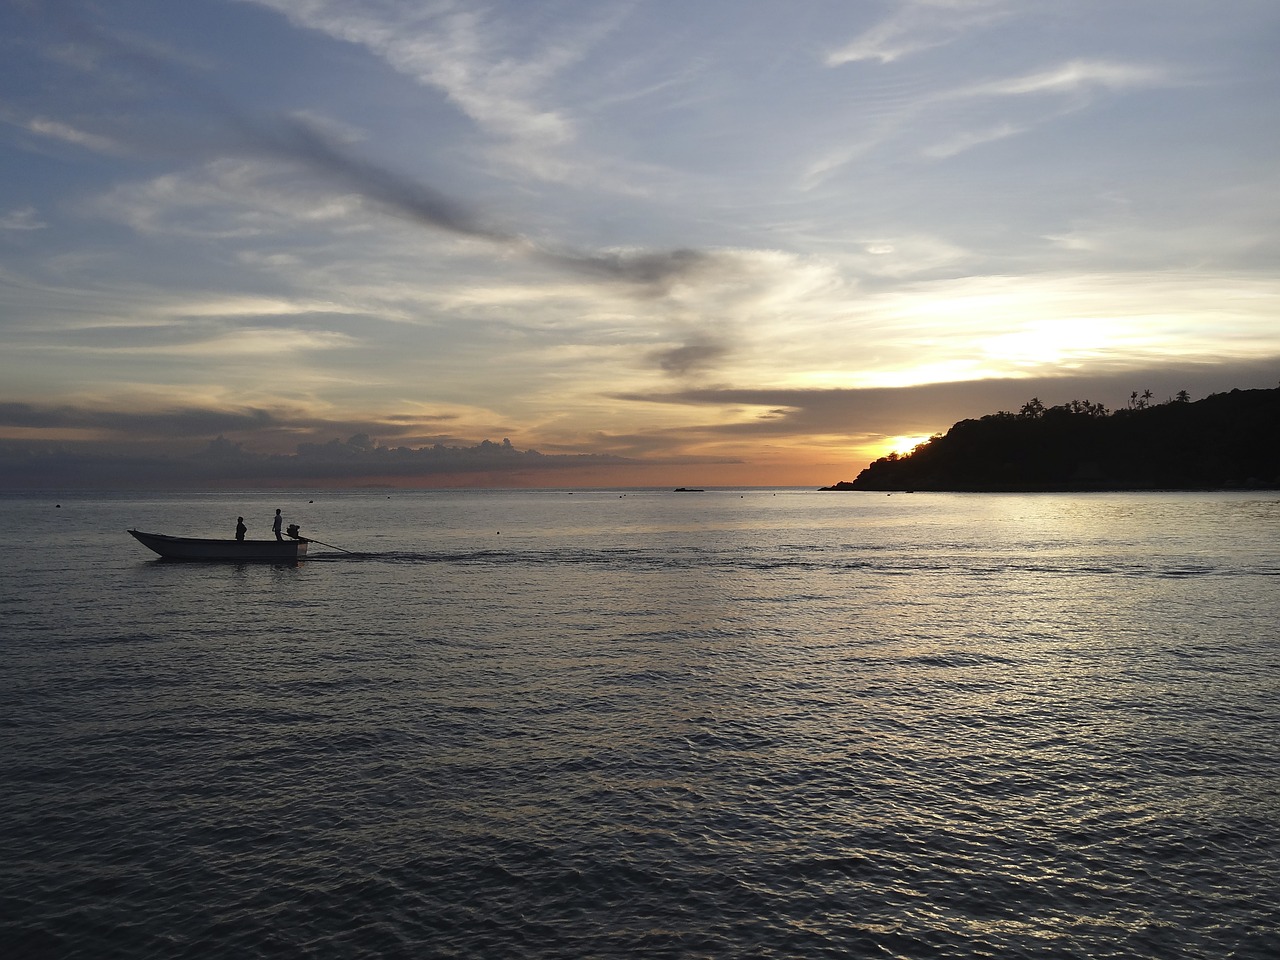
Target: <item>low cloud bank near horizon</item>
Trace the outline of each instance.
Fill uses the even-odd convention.
[[[627,435],[585,434],[579,447],[560,441],[518,448],[508,439],[471,443],[451,437],[422,438],[422,418],[398,426],[396,418],[342,423],[277,411],[192,409],[144,412],[60,405],[0,404],[0,471],[0,488],[13,490],[46,487],[157,488],[254,484],[359,483],[372,480],[413,484],[484,475],[519,485],[521,478],[560,473],[571,486],[574,474],[615,467],[640,469],[659,465],[733,463],[752,468],[751,448],[788,447],[799,463],[806,448],[823,461],[822,472],[856,472],[881,453],[870,452],[888,438],[945,432],[957,421],[1017,408],[1035,396],[1049,407],[1076,399],[1123,409],[1132,393],[1151,390],[1158,404],[1185,390],[1194,400],[1235,389],[1274,388],[1280,380],[1280,357],[1265,362],[1218,365],[1191,363],[1089,376],[943,383],[901,388],[835,389],[713,388],[615,396],[628,404],[739,411],[731,423],[718,419],[683,426],[659,425]],[[847,467],[830,463],[831,453],[848,450]],[[293,437],[293,453],[278,453],[284,437]],[[814,484],[831,483],[832,476],[814,476]],[[540,445],[558,451],[545,455],[532,447]]]
[[[259,454],[245,449],[243,445],[218,436],[196,454],[178,455],[147,451],[142,444],[126,450],[99,442],[0,441],[0,489],[151,489],[219,487],[241,484],[293,485],[428,480],[434,477],[503,474],[514,476],[629,463],[626,458],[602,454],[543,454],[535,450],[518,450],[505,438],[500,444],[487,440],[472,446],[386,447],[363,435],[344,440],[300,444],[295,454]]]
[[[1015,411],[1034,396],[1050,407],[1073,400],[1089,400],[1113,410],[1124,408],[1133,392],[1151,391],[1155,402],[1164,402],[1185,390],[1195,399],[1235,389],[1273,388],[1280,382],[1280,358],[1219,364],[1187,362],[1085,375],[960,381],[904,387],[860,388],[758,388],[722,387],[616,395],[617,400],[686,406],[755,408],[761,412],[754,418],[711,424],[701,429],[708,433],[768,439],[783,436],[829,436],[836,433],[886,437],[944,432],[956,422],[1006,410]]]

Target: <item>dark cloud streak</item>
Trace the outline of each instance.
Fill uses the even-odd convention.
[[[530,246],[530,252],[535,259],[553,266],[585,277],[625,283],[642,288],[647,294],[655,296],[665,294],[674,282],[691,278],[719,258],[714,253],[689,249],[661,251],[613,252],[586,253],[571,251],[554,251]]]
[[[385,447],[359,435],[347,441],[300,445],[297,454],[257,454],[219,436],[201,451],[185,456],[169,456],[142,448],[116,449],[101,444],[33,443],[0,440],[0,489],[168,489],[230,486],[403,481],[408,483],[446,480],[454,483],[482,477],[514,477],[633,463],[624,457],[600,454],[544,455],[535,450],[518,450],[505,439],[501,444],[486,440],[473,446]]]
[[[1113,410],[1124,406],[1131,392],[1151,389],[1159,403],[1186,389],[1194,398],[1238,388],[1273,387],[1280,378],[1280,356],[1261,360],[1216,364],[1187,362],[1074,376],[968,381],[895,388],[838,389],[734,388],[692,389],[643,394],[615,394],[613,398],[636,402],[757,409],[762,412],[751,420],[706,425],[697,431],[706,436],[773,437],[796,436],[887,436],[928,434],[944,431],[957,421],[1006,410],[1014,411],[1034,396],[1049,406],[1077,399],[1101,403]]]
[[[399,174],[357,154],[315,124],[295,116],[260,117],[240,109],[232,101],[193,76],[191,68],[135,40],[105,30],[62,10],[48,14],[64,33],[156,83],[161,88],[196,103],[219,120],[231,138],[223,149],[254,154],[292,163],[333,184],[366,198],[385,212],[436,230],[482,240],[527,256],[533,260],[591,279],[622,283],[637,289],[642,296],[663,295],[674,281],[691,276],[716,258],[712,253],[688,249],[661,251],[587,251],[540,246],[520,233],[488,223],[473,206],[411,176]]]
[[[705,335],[698,335],[690,338],[684,345],[655,352],[654,357],[660,368],[667,373],[677,376],[686,376],[706,370],[732,352],[727,344]]]
[[[295,162],[373,201],[389,212],[426,226],[457,234],[509,245],[521,242],[517,236],[483,225],[476,212],[423,183],[394,173],[349,152],[315,126],[298,118],[281,117],[268,124],[228,112],[228,120],[251,147],[278,158]]]
[[[144,412],[84,408],[69,405],[42,407],[26,403],[0,403],[0,427],[102,431],[137,437],[154,436],[199,436],[220,432],[259,431],[284,425],[277,415],[262,409],[225,410],[194,408],[183,408],[164,411]]]

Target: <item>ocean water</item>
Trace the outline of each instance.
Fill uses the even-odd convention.
[[[43,495],[0,496],[0,953],[8,958],[229,957],[1273,958],[1280,955],[1280,497],[1275,494],[891,495],[798,490],[426,492],[377,491],[173,496]],[[228,537],[239,514],[263,537],[275,508],[324,544],[298,566],[169,563],[156,560],[124,530]]]

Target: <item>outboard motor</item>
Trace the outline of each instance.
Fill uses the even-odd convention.
[[[300,529],[298,524],[295,523],[287,525],[286,532],[289,537],[296,540],[301,539],[300,534]]]

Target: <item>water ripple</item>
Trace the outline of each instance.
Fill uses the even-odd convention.
[[[10,510],[0,684],[5,857],[0,862],[0,941],[13,957],[800,957],[1269,958],[1280,955],[1280,794],[1278,596],[1273,514],[1239,509],[1238,499],[1186,499],[894,498],[892,502],[705,498],[677,523],[637,497],[607,511],[584,497],[423,498],[388,509],[383,496],[341,502],[370,543],[405,544],[404,529],[438,531],[439,544],[317,555],[294,568],[158,565],[85,533],[24,562],[21,545],[38,519]],[[117,532],[136,520],[112,515],[130,504],[102,504],[103,528]]]

